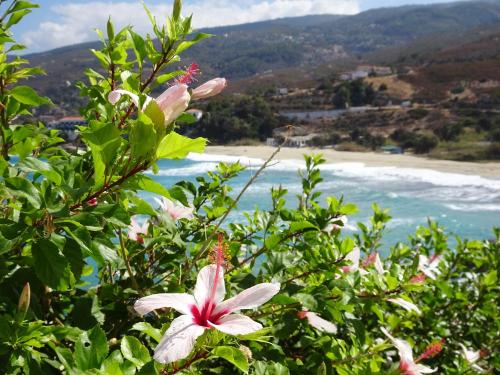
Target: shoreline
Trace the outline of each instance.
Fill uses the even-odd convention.
[[[321,153],[327,163],[362,163],[368,167],[390,167],[433,170],[441,172],[480,176],[489,179],[500,180],[500,162],[466,162],[432,159],[410,155],[398,155],[370,152],[359,152],[337,151],[332,149],[306,148],[295,148],[283,147],[275,158],[278,160],[303,160],[303,154]],[[230,156],[238,156],[261,159],[267,159],[277,148],[263,145],[261,146],[207,146],[206,151],[207,154],[216,154]]]

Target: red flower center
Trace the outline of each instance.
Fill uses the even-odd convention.
[[[216,304],[215,301],[215,297],[217,290],[218,283],[221,277],[222,268],[224,259],[223,252],[223,236],[219,233],[218,240],[218,244],[215,248],[216,264],[216,270],[210,292],[209,298],[205,302],[201,309],[196,306],[191,306],[191,311],[193,318],[195,324],[205,327],[210,328],[209,321],[214,324],[219,324],[219,320],[229,312],[226,309],[215,313]]]

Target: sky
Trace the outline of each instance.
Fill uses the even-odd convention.
[[[137,32],[145,34],[150,31],[149,22],[139,0],[30,0],[39,4],[40,8],[35,10],[19,25],[14,30],[16,40],[26,45],[29,52],[39,52],[67,45],[96,40],[95,28],[104,28],[110,14],[117,27],[133,24]],[[195,28],[219,26],[245,23],[278,18],[300,16],[311,14],[354,14],[374,8],[412,4],[424,4],[446,2],[451,0],[184,0],[184,14],[194,14],[193,23]],[[145,2],[159,20],[163,19],[170,13],[172,0],[145,0]]]

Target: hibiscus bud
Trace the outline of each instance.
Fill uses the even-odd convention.
[[[308,311],[298,311],[297,314],[298,318],[301,319],[305,319],[307,316]]]
[[[248,360],[252,360],[252,351],[247,346],[241,345],[240,344],[239,349],[247,359]]]
[[[87,202],[88,205],[91,206],[96,206],[98,202],[97,198],[93,198],[88,201]]]
[[[191,98],[188,91],[188,86],[184,84],[176,84],[168,89],[163,93],[155,100],[160,108],[163,112],[165,116],[165,125],[169,125],[179,117],[187,108],[189,104],[190,98]]]
[[[23,319],[27,312],[29,308],[30,304],[30,284],[26,283],[21,293],[18,304],[18,310],[20,313]]]
[[[415,284],[423,283],[424,282],[426,278],[425,274],[421,273],[419,274],[414,276],[410,279],[410,283]]]
[[[203,84],[196,88],[192,92],[192,99],[203,99],[211,97],[216,95],[223,91],[227,84],[226,78],[215,78]]]

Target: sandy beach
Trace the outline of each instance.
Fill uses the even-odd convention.
[[[412,168],[429,169],[443,172],[473,175],[479,175],[486,178],[500,179],[500,162],[486,162],[482,163],[468,162],[462,162],[430,159],[411,155],[395,155],[379,153],[349,152],[341,152],[330,149],[296,148],[282,148],[276,159],[288,160],[292,159],[301,160],[304,154],[318,153],[322,153],[328,163],[362,163],[370,167],[392,166],[403,168]],[[207,153],[233,156],[243,156],[251,158],[267,159],[276,149],[268,146],[209,146],[206,151]]]

